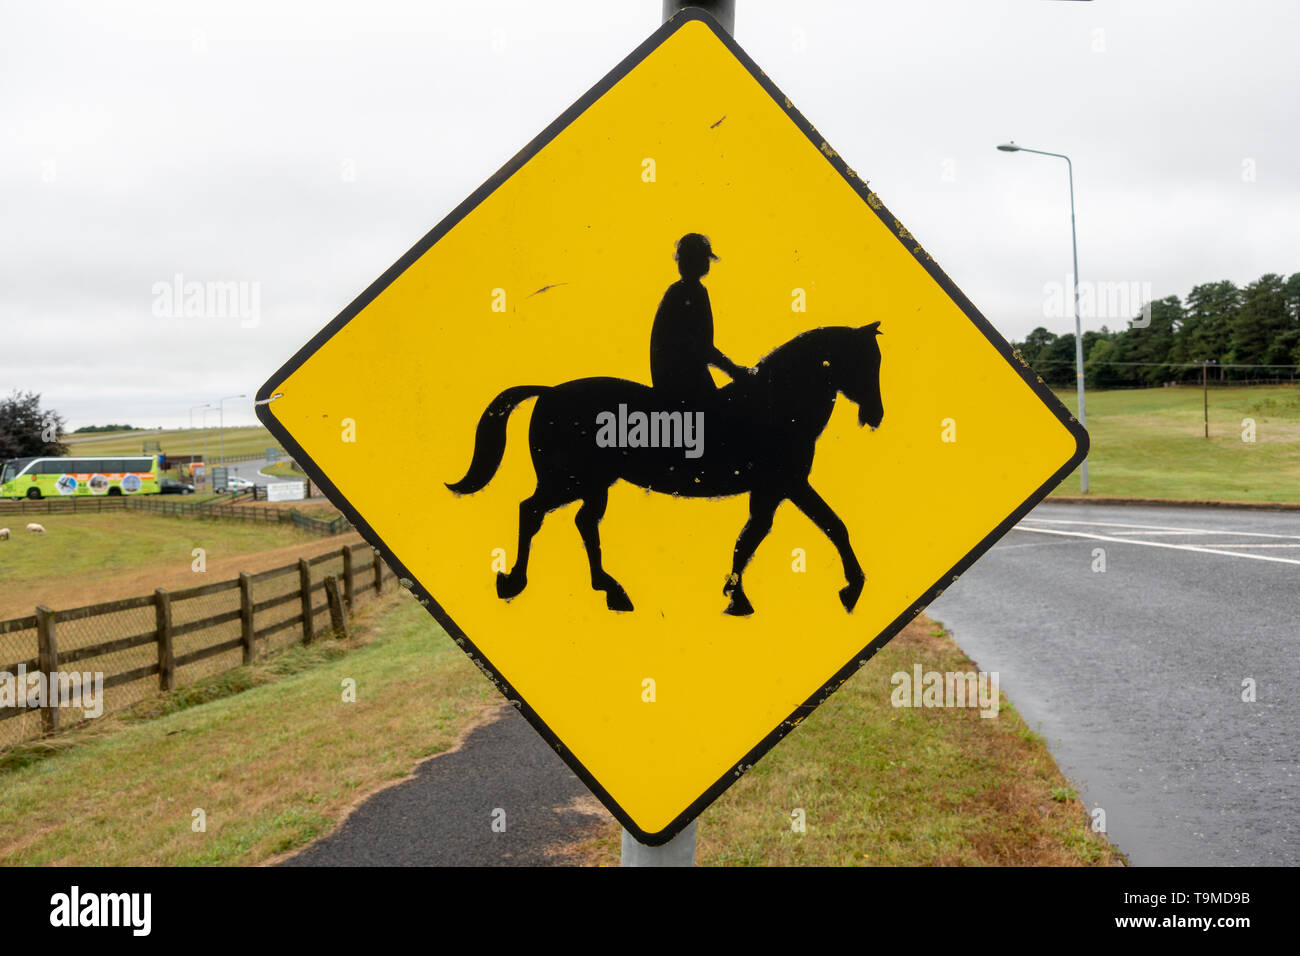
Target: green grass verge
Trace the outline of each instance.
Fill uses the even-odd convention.
[[[1105,838],[1091,832],[1085,810],[1055,764],[1041,736],[1028,727],[1004,695],[999,716],[987,719],[971,708],[893,708],[891,675],[920,663],[924,671],[965,672],[979,669],[938,626],[920,617],[707,811],[700,826],[698,862],[708,865],[1107,865],[1122,860]],[[792,827],[795,809],[804,810],[805,830],[801,834]]]
[[[982,718],[974,708],[893,708],[890,675],[921,663],[923,671],[966,672],[979,669],[938,626],[921,616],[701,815],[697,839],[697,864],[721,866],[1119,865],[1124,857],[1102,836],[1092,832],[1084,806],[1055,764],[1041,735],[1029,728],[1004,695],[997,718]],[[618,865],[620,829],[611,822],[576,852],[579,858],[598,865]],[[801,810],[803,831],[795,828]]]
[[[266,467],[261,470],[266,474],[282,477],[297,478],[305,478],[306,474],[295,466],[292,462],[282,461]]]
[[[407,775],[417,761],[450,748],[498,695],[422,609],[403,591],[363,608],[354,622],[356,639],[348,649],[329,641],[294,650],[147,704],[143,714],[108,718],[59,738],[53,759],[36,759],[32,746],[0,775],[0,865],[188,865],[256,863],[300,846],[328,831],[363,794]],[[341,689],[346,678],[356,682],[356,703],[344,703]],[[192,830],[195,809],[205,811],[206,832]]]
[[[1091,449],[1089,459],[1090,495],[1101,497],[1137,497],[1183,500],[1213,500],[1259,502],[1300,502],[1300,388],[1281,386],[1210,388],[1209,393],[1210,439],[1204,437],[1202,390],[1190,387],[1091,392],[1086,397]],[[1052,494],[1069,496],[1081,494],[1078,472],[1066,479]],[[1078,408],[1074,391],[1057,391],[1058,396],[1073,412]],[[1255,442],[1242,441],[1245,418],[1255,421]]]

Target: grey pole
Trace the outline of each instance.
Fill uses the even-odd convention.
[[[190,443],[191,447],[190,463],[191,467],[190,473],[191,479],[193,476],[192,468],[195,448],[193,432],[194,428],[193,423],[193,410],[211,407],[207,404],[202,404],[191,407],[189,411],[190,419],[190,423],[191,439]]]
[[[241,399],[247,397],[244,395],[237,395],[223,397],[219,399],[219,458],[224,464],[224,400]]]
[[[1077,417],[1080,424],[1086,428],[1086,418],[1081,321],[1079,307],[1079,281],[1077,255],[1077,239],[1072,168],[1072,163],[1069,157],[1064,154],[1042,151],[1019,146],[1012,142],[997,146],[999,150],[1006,152],[1022,151],[1065,159],[1068,167],[1069,179],[1074,273],[1073,277],[1074,293],[1074,313],[1076,329],[1076,373],[1078,410]],[[1080,466],[1081,492],[1086,495],[1089,491],[1088,464],[1086,457]]]
[[[691,7],[702,9],[711,14],[728,34],[734,34],[735,12],[735,0],[676,0],[663,0],[662,9],[662,19],[664,23],[675,14],[686,8]]]
[[[201,417],[203,433],[203,461],[205,468],[205,478],[210,475],[210,471],[207,453],[207,443],[206,414],[212,409],[209,404],[204,410]]]
[[[671,840],[662,846],[652,847],[639,843],[625,828],[622,833],[621,867],[694,867],[697,821],[693,820],[690,824]]]
[[[689,867],[694,865],[697,821],[693,821],[674,838],[662,846],[652,847],[640,843],[624,828],[622,832],[621,857],[621,867]],[[735,20],[735,0],[698,0],[692,3],[685,0],[663,0],[661,21],[666,22],[675,14],[688,7],[700,8],[711,14],[728,34],[733,33]]]

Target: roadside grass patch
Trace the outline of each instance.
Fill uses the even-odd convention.
[[[1300,502],[1300,386],[1212,387],[1209,391],[1210,439],[1204,437],[1202,392],[1199,387],[1179,387],[1089,392],[1086,397],[1089,438],[1090,496],[1261,502]],[[1053,491],[1053,496],[1079,496],[1080,480],[1077,471]],[[1058,389],[1055,394],[1072,412],[1078,410],[1075,391]],[[1255,443],[1242,441],[1243,419],[1255,420]]]
[[[333,828],[355,802],[381,786],[407,776],[420,759],[446,750],[499,702],[495,690],[407,592],[400,591],[361,608],[353,621],[352,642],[326,641],[265,660],[190,693],[180,691],[127,716],[109,716],[63,736],[52,758],[14,761],[0,777],[0,865],[232,865],[257,863],[301,846]],[[341,688],[345,677],[356,681],[357,702],[344,703]],[[194,809],[206,814],[206,833],[191,830]]]
[[[969,671],[979,669],[938,624],[922,616],[916,619],[703,814],[698,825],[697,864],[722,866],[1117,865],[1124,857],[1101,835],[1092,833],[1084,807],[1055,764],[1041,736],[1028,729],[1004,695],[998,718],[981,718],[974,708],[893,708],[891,675],[920,663],[924,671]],[[621,829],[612,821],[586,841],[577,857],[595,865],[618,865]],[[794,828],[798,810],[803,810],[804,833]]]

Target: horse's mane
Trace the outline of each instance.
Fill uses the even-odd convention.
[[[849,338],[856,330],[845,325],[810,329],[800,333],[763,356],[756,365],[759,375],[772,374],[787,367],[791,363],[805,363],[818,357],[830,355],[839,349],[849,345]]]

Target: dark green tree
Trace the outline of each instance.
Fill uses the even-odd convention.
[[[1223,280],[1194,287],[1187,297],[1185,315],[1188,331],[1187,349],[1188,361],[1199,362],[1208,360],[1218,363],[1225,362],[1228,354],[1231,327],[1241,304],[1241,292],[1231,281]],[[1218,376],[1224,377],[1221,368]]]
[[[1285,280],[1281,276],[1270,272],[1243,289],[1241,306],[1235,315],[1230,328],[1228,360],[1234,364],[1253,365],[1288,364],[1295,341],[1286,334],[1294,330],[1293,318],[1288,309]],[[1246,369],[1244,377],[1255,377],[1268,371]]]
[[[22,393],[15,391],[8,397],[0,400],[0,460],[12,458],[48,455],[59,456],[68,454],[68,449],[60,440],[64,433],[64,419],[55,411],[41,411],[39,394],[28,392]]]

